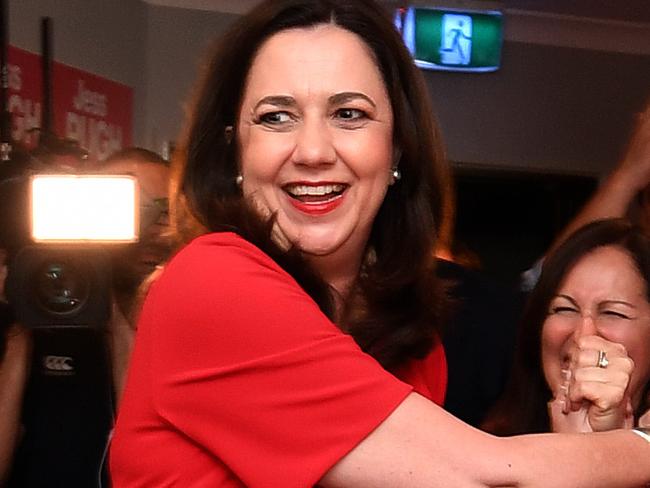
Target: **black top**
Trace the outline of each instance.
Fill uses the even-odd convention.
[[[449,284],[448,292],[453,301],[451,317],[445,329],[443,339],[448,365],[448,385],[445,403],[445,409],[462,420],[474,426],[479,426],[504,389],[509,376],[514,349],[517,323],[521,313],[523,298],[520,294],[493,280],[481,273],[444,260],[438,260],[437,274]]]
[[[34,345],[30,376],[23,404],[22,417],[23,435],[15,456],[12,472],[7,486],[12,488],[61,487],[107,487],[104,458],[113,416],[111,383],[107,344],[103,333],[93,329],[70,328],[57,330],[33,330]]]

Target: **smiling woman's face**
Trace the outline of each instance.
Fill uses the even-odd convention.
[[[647,285],[629,254],[619,246],[607,246],[595,249],[580,259],[568,273],[550,304],[549,313],[542,328],[542,359],[545,378],[552,391],[557,391],[563,381],[562,370],[565,366],[568,351],[574,338],[584,335],[598,335],[609,341],[622,344],[636,365],[628,389],[637,404],[644,387],[650,380],[650,304],[647,300]]]
[[[239,116],[237,131],[240,150],[240,171],[243,176],[243,192],[265,215],[276,214],[279,234],[302,250],[307,256],[334,257],[337,262],[357,265],[365,248],[372,224],[389,186],[393,153],[393,117],[390,100],[380,72],[368,48],[357,35],[333,25],[325,24],[311,28],[286,30],[272,36],[260,47],[249,73]]]

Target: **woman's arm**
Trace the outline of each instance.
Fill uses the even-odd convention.
[[[5,354],[0,363],[0,486],[2,486],[11,468],[14,450],[18,441],[20,430],[20,415],[23,397],[28,375],[31,344],[29,332],[21,327],[14,324],[7,332],[7,341]]]
[[[328,471],[319,484],[325,487],[353,487],[358,488],[382,486],[417,488],[422,487],[538,487],[571,488],[582,487],[599,488],[638,487],[650,482],[650,444],[629,431],[616,431],[594,434],[549,434],[499,438],[483,433],[464,424],[417,394],[411,394],[380,426]]]
[[[600,219],[625,216],[636,196],[650,184],[650,101],[642,112],[638,114],[635,127],[623,157],[612,172],[606,179],[587,203],[555,240],[547,254],[553,250],[577,229],[593,221]]]

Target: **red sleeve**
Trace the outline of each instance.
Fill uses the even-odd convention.
[[[151,290],[142,317],[140,327],[150,327],[153,406],[163,419],[223,462],[248,486],[272,486],[281,479],[283,486],[310,486],[384,420],[412,389],[383,370],[374,359],[362,352],[351,338],[338,330],[293,279],[258,249],[233,234],[213,234],[199,239],[182,251],[169,265]]]
[[[414,391],[429,399],[440,406],[444,405],[448,376],[448,371],[446,357],[443,345],[438,339],[426,357],[420,360],[411,360],[394,372],[395,376],[413,387]]]

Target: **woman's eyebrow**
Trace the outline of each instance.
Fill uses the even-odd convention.
[[[260,106],[265,104],[272,105],[280,107],[292,107],[296,105],[296,102],[294,98],[290,96],[278,95],[272,95],[261,98],[257,103],[254,108],[256,109]]]
[[[361,99],[365,100],[375,108],[376,108],[375,102],[365,94],[357,92],[343,92],[330,96],[328,100],[330,104],[335,105],[340,105],[354,100]]]
[[[625,301],[626,300],[618,300],[612,299],[614,300],[605,300],[603,301],[599,304],[602,308],[602,306],[613,305],[623,305],[632,308],[636,308],[636,307],[633,303]]]
[[[554,296],[553,299],[562,298],[570,302],[575,306],[579,306],[578,305],[575,299],[572,297],[568,295],[564,294],[558,294]]]

